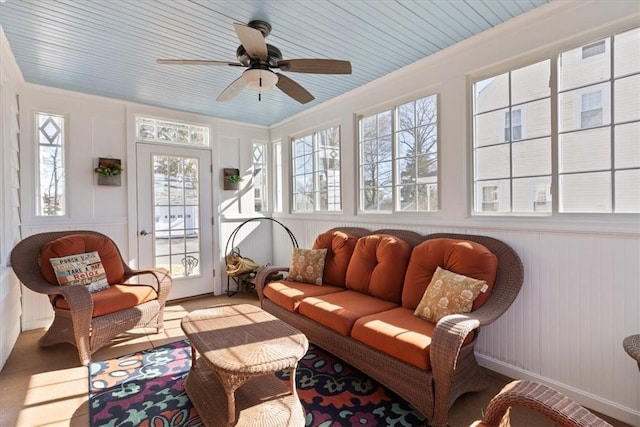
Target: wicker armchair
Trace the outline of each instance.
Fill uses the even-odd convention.
[[[11,265],[19,280],[28,288],[34,292],[47,295],[54,311],[53,323],[39,341],[39,346],[48,346],[65,342],[73,344],[77,347],[81,363],[85,365],[90,362],[92,354],[116,336],[128,330],[139,327],[154,328],[159,332],[163,327],[163,313],[165,304],[172,285],[172,279],[165,269],[144,270],[136,271],[127,266],[114,242],[103,234],[91,231],[63,231],[36,234],[28,237],[17,244],[11,254]],[[41,259],[41,250],[62,241],[75,243],[79,241],[84,251],[55,255],[58,256],[69,255],[97,250],[103,262],[109,284],[109,289],[90,293],[85,286],[59,286],[55,280],[45,278],[45,269],[50,265],[48,259]],[[132,277],[140,277],[139,283],[129,283]],[[112,268],[108,266],[103,255],[109,257]]]
[[[572,400],[561,393],[547,386],[534,381],[527,381],[517,380],[506,385],[489,403],[482,421],[475,422],[471,427],[510,427],[510,408],[515,406],[527,408],[545,415],[559,425],[569,427],[612,427],[612,426]]]

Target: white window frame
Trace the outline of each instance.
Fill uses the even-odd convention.
[[[293,214],[338,214],[342,213],[342,129],[340,125],[328,125],[290,138],[291,158],[291,188],[289,193],[290,199],[290,212]],[[338,155],[337,159],[340,166],[338,169],[325,169],[328,170],[337,170],[338,174],[337,178],[338,180],[337,203],[335,203],[335,197],[330,200],[327,198],[327,209],[322,209],[318,197],[323,192],[320,186],[320,182],[323,176],[320,164],[319,157],[323,150],[320,146],[319,138],[320,133],[329,131],[331,129],[337,129],[338,143]],[[310,191],[313,196],[310,202],[312,209],[300,210],[296,202],[296,196],[302,194],[296,186],[297,178],[304,175],[310,175],[312,186]],[[296,141],[311,137],[311,152],[307,154],[297,155],[296,150]],[[308,156],[311,161],[311,167],[310,171],[300,174],[296,173],[296,160]],[[337,209],[330,209],[331,205],[331,200],[337,205]],[[335,195],[335,192],[329,192],[327,188],[327,196]]]
[[[611,199],[612,206],[610,212],[597,212],[591,211],[577,212],[561,211],[560,207],[559,186],[558,182],[562,174],[558,171],[558,162],[559,152],[558,143],[559,135],[566,132],[560,132],[559,115],[559,98],[563,92],[558,89],[557,79],[559,74],[559,56],[563,53],[582,47],[586,48],[599,44],[605,44],[605,52],[611,56],[612,73],[609,79],[591,85],[606,84],[610,86],[611,98],[613,98],[614,85],[617,80],[628,77],[630,75],[614,76],[614,49],[606,49],[606,40],[613,46],[617,35],[638,29],[638,27],[632,27],[602,35],[597,42],[580,41],[570,44],[565,44],[556,48],[553,53],[533,59],[529,56],[526,60],[519,62],[515,61],[506,67],[500,66],[476,75],[470,75],[469,81],[470,85],[468,89],[472,96],[475,83],[496,76],[545,60],[550,60],[551,66],[551,109],[552,167],[551,177],[552,183],[550,193],[552,196],[552,211],[542,215],[546,217],[577,217],[630,218],[637,217],[637,213],[615,212],[615,178],[611,179]],[[541,214],[504,212],[495,213],[489,212],[479,212],[474,209],[480,200],[478,193],[479,188],[474,178],[476,171],[476,167],[474,159],[474,141],[470,144],[471,150],[471,199],[470,212],[471,216],[537,216]],[[603,93],[602,98],[602,112],[604,125],[598,126],[589,126],[588,128],[597,127],[611,129],[611,147],[615,145],[614,134],[615,126],[626,123],[615,123],[613,100]],[[581,124],[580,116],[582,111],[581,97],[575,103],[578,107],[575,111],[577,123]],[[589,92],[590,86],[586,86],[576,91],[576,97]],[[617,169],[613,164],[609,172],[614,176],[617,172],[626,169]],[[474,109],[471,104],[470,109],[471,124],[473,123]],[[586,55],[585,61],[589,61],[594,55]],[[470,133],[472,139],[474,131],[472,126]],[[636,76],[640,73],[634,71],[631,76]],[[523,114],[522,123],[526,123]],[[531,188],[532,195],[536,189]],[[612,120],[604,120],[610,116]],[[634,119],[632,123],[638,122]]]
[[[251,154],[252,158],[252,168],[253,172],[252,177],[252,185],[254,193],[254,211],[257,212],[264,213],[269,211],[268,196],[268,190],[269,184],[268,179],[269,175],[268,160],[268,143],[259,141],[252,141],[252,150]],[[261,147],[262,158],[261,162],[257,162],[254,154],[257,146]],[[259,200],[261,207],[260,211],[256,209],[256,205]],[[260,173],[261,182],[257,183],[256,176]],[[256,171],[259,167],[260,171]]]
[[[68,119],[66,115],[57,113],[41,111],[37,111],[33,114],[34,126],[34,150],[35,154],[34,158],[35,172],[35,203],[34,216],[38,218],[55,218],[68,217],[68,175],[66,171],[67,133],[67,127]],[[62,211],[58,214],[47,214],[43,213],[43,202],[42,183],[43,175],[40,151],[42,147],[58,145],[61,151],[61,163],[63,187],[62,190]],[[62,121],[62,128],[56,138],[61,138],[60,144],[45,144],[41,143],[41,132],[39,122],[39,116],[56,117]]]
[[[406,215],[424,214],[431,215],[440,212],[441,199],[440,188],[440,95],[439,91],[433,90],[428,92],[400,100],[371,111],[362,112],[357,115],[357,126],[358,162],[357,166],[358,180],[358,192],[357,211],[359,215],[399,214]],[[398,129],[398,112],[400,107],[431,97],[435,98],[435,120],[427,123],[424,127],[435,127],[435,153],[436,157],[435,164],[436,172],[433,182],[423,182],[427,196],[428,210],[413,209],[409,210],[402,210],[400,196],[402,186],[398,164],[399,156],[399,134],[403,131]],[[391,163],[391,183],[387,186],[366,186],[363,171],[363,140],[363,119],[386,114],[391,113],[391,124],[390,135],[377,135],[374,139],[378,140],[391,137],[391,159],[375,160],[372,164]],[[363,209],[364,193],[370,189],[377,191],[381,188],[390,188],[391,209]],[[431,194],[436,191],[436,205],[432,210],[431,199]],[[416,177],[416,181],[421,178]],[[414,130],[418,128],[410,128]]]

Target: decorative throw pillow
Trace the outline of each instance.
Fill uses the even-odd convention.
[[[109,288],[105,270],[100,259],[98,251],[91,252],[67,256],[58,258],[50,258],[50,261],[56,275],[58,282],[61,286],[80,285],[85,285],[90,292],[95,292]]]
[[[454,314],[467,313],[471,311],[472,304],[481,292],[486,292],[487,286],[485,281],[475,279],[462,275],[437,267],[436,271],[421,300],[413,315],[415,315],[429,321],[436,323],[443,317],[450,314]]]
[[[289,271],[288,280],[292,281],[308,283],[319,285],[323,285],[323,274],[327,249],[306,249],[294,248],[290,267]]]

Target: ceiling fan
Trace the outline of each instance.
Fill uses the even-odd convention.
[[[242,67],[247,68],[240,77],[235,80],[218,96],[217,101],[227,101],[232,99],[242,90],[246,87],[262,92],[277,87],[290,97],[303,104],[310,102],[314,99],[313,95],[295,81],[281,73],[271,70],[278,67],[281,71],[304,73],[325,74],[351,74],[351,65],[349,61],[330,59],[283,59],[281,51],[276,47],[265,42],[265,38],[270,34],[272,26],[268,23],[260,20],[254,20],[245,25],[237,23],[233,24],[241,45],[237,48],[236,55],[238,62],[230,62],[210,60],[170,59],[158,59],[157,64],[198,65],[208,65]]]

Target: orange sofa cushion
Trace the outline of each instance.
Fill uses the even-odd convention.
[[[319,296],[337,292],[344,291],[344,288],[330,285],[319,286],[312,284],[284,280],[282,281],[276,281],[268,283],[263,290],[264,296],[278,305],[294,313],[298,308],[298,306],[303,299],[310,296]]]
[[[480,294],[473,302],[472,311],[481,307],[488,298],[494,285],[497,271],[497,257],[484,246],[474,242],[463,240],[445,238],[429,239],[417,245],[413,249],[409,263],[407,267],[402,294],[402,306],[412,310],[416,309],[422,298],[438,266],[446,270],[472,278],[486,281],[488,288],[486,292]]]
[[[382,234],[375,234],[359,238],[347,270],[346,279],[346,287],[350,289],[395,303],[400,303],[401,299],[405,270],[411,255],[411,248],[408,243],[394,236]]]
[[[431,369],[430,358],[430,344],[436,325],[414,316],[412,310],[402,307],[371,315],[360,317],[353,326],[351,333],[351,337],[381,351],[422,369]],[[465,344],[473,340],[474,333],[468,335]]]
[[[313,249],[320,249],[327,248],[327,253],[325,259],[323,282],[329,285],[344,287],[347,268],[357,242],[357,238],[340,231],[331,231],[318,235],[313,245]]]
[[[100,257],[101,261],[106,273],[108,283],[112,285],[121,282],[124,276],[124,269],[119,251],[115,244],[107,237],[87,234],[71,234],[49,242],[43,245],[40,254],[40,267],[42,276],[50,283],[54,285],[58,285],[57,278],[49,259],[97,251]]]
[[[350,334],[353,325],[360,317],[385,311],[397,307],[397,304],[357,292],[346,290],[345,291],[314,297],[308,297],[302,300],[298,308],[299,313],[317,322],[346,336]]]
[[[97,317],[129,308],[157,299],[157,294],[153,287],[146,285],[111,285],[108,289],[92,293],[93,307],[92,317]],[[57,298],[55,301],[55,306],[60,309],[70,310],[68,302],[63,298]]]

